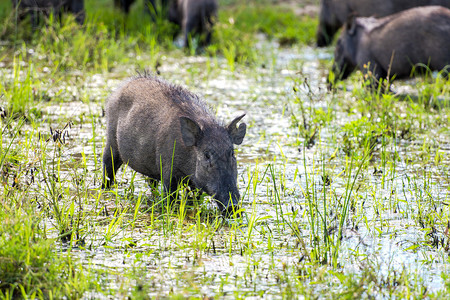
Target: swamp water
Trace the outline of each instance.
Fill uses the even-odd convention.
[[[217,218],[211,198],[205,197],[185,210],[185,201],[167,208],[161,202],[159,185],[151,189],[144,177],[122,167],[118,175],[118,188],[110,191],[100,191],[102,153],[105,140],[104,99],[123,79],[133,75],[134,66],[115,70],[109,74],[86,77],[76,73],[60,84],[42,82],[40,88],[50,98],[57,97],[64,100],[39,103],[44,121],[35,128],[26,123],[21,131],[31,133],[15,138],[18,143],[40,143],[49,161],[31,163],[40,171],[32,183],[28,172],[24,177],[31,184],[28,191],[49,214],[44,225],[49,237],[61,236],[63,226],[78,232],[74,240],[60,243],[58,250],[68,252],[93,273],[102,292],[86,292],[85,299],[144,295],[154,297],[180,296],[242,298],[263,296],[268,298],[354,296],[388,298],[395,289],[409,289],[414,297],[442,290],[449,282],[448,238],[450,142],[448,125],[435,132],[421,133],[411,140],[375,135],[372,150],[367,153],[359,143],[365,126],[356,127],[372,112],[357,107],[358,95],[350,91],[355,82],[347,81],[348,91],[341,86],[334,93],[327,91],[326,78],[332,54],[330,49],[318,50],[311,48],[283,48],[263,40],[258,46],[265,56],[257,67],[237,66],[233,73],[224,58],[161,56],[159,71],[166,81],[180,84],[201,95],[216,111],[220,119],[229,120],[241,111],[246,112],[247,134],[242,145],[236,147],[239,174],[238,178],[245,215],[241,222]],[[47,188],[44,169],[58,177],[57,186]],[[57,221],[55,207],[61,208],[66,221]],[[51,200],[56,194],[59,203],[51,205]],[[449,99],[448,88],[441,97]],[[370,118],[368,123],[384,121]],[[357,129],[344,129],[353,124]]]

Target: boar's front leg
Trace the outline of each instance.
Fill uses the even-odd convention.
[[[111,182],[115,182],[115,175],[118,169],[123,163],[120,157],[118,150],[113,147],[107,142],[104,150],[103,157],[103,179],[102,188],[110,188]]]
[[[195,190],[195,185],[189,179],[189,177],[182,177],[176,176],[172,174],[172,178],[170,175],[171,169],[164,169],[163,172],[166,171],[163,175],[162,183],[164,187],[165,196],[169,199],[171,203],[177,200],[180,196],[180,191],[188,191],[188,189],[184,190],[185,187],[189,187],[191,190]]]
[[[180,182],[181,181],[174,177],[171,178],[170,175],[166,175],[166,174],[170,174],[170,170],[168,170],[167,173],[164,173],[162,181],[163,187],[164,185],[164,190],[167,196],[170,196],[170,199],[173,200],[176,196],[176,192],[178,188],[178,186]]]

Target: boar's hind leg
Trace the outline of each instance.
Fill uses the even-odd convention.
[[[199,21],[194,18],[189,16],[187,18],[186,24],[185,22],[183,30],[184,36],[184,47],[191,47],[190,43],[196,32],[196,28],[199,26],[198,22]]]
[[[118,169],[122,164],[122,161],[120,157],[119,152],[112,147],[108,144],[107,144],[104,150],[103,157],[103,179],[102,188],[108,188],[111,184],[111,182],[115,182],[115,175]]]

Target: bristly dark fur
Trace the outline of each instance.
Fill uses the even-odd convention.
[[[130,81],[137,79],[148,79],[154,81],[163,86],[168,87],[167,92],[167,96],[174,101],[174,103],[182,104],[184,103],[191,102],[193,105],[182,106],[186,109],[186,113],[190,116],[195,118],[196,114],[194,108],[198,108],[215,120],[219,125],[223,125],[221,121],[216,120],[214,111],[212,107],[210,106],[198,95],[177,84],[170,83],[146,69],[142,71],[136,70],[137,75],[132,77]]]
[[[152,77],[156,77],[150,70],[146,69],[145,69],[141,71],[138,69],[135,70],[135,71],[137,75],[133,77],[136,78],[143,78]]]

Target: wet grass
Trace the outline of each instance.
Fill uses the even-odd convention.
[[[383,94],[363,88],[365,81],[358,72],[331,92],[326,89],[326,74],[331,65],[329,56],[333,49],[313,50],[307,46],[313,44],[316,19],[304,16],[296,16],[287,8],[271,2],[242,4],[224,0],[211,45],[205,49],[178,49],[172,42],[176,29],[165,21],[149,22],[140,2],[134,5],[128,18],[112,8],[112,1],[86,1],[87,23],[80,27],[69,16],[62,23],[51,21],[36,32],[31,32],[27,23],[19,25],[9,21],[12,17],[9,1],[0,3],[0,107],[0,177],[0,298],[134,298],[244,298],[248,297],[311,298],[442,298],[449,294],[449,123],[449,79],[435,74],[393,84],[402,94]],[[120,81],[135,73],[135,69],[148,69],[204,95],[207,102],[216,108],[219,116],[228,119],[239,110],[247,111],[248,134],[237,152],[243,216],[241,220],[224,220],[217,212],[211,197],[187,190],[185,186],[177,189],[178,201],[172,203],[160,187],[124,166],[118,173],[118,184],[109,190],[101,190],[101,156],[105,140],[104,100]]]

